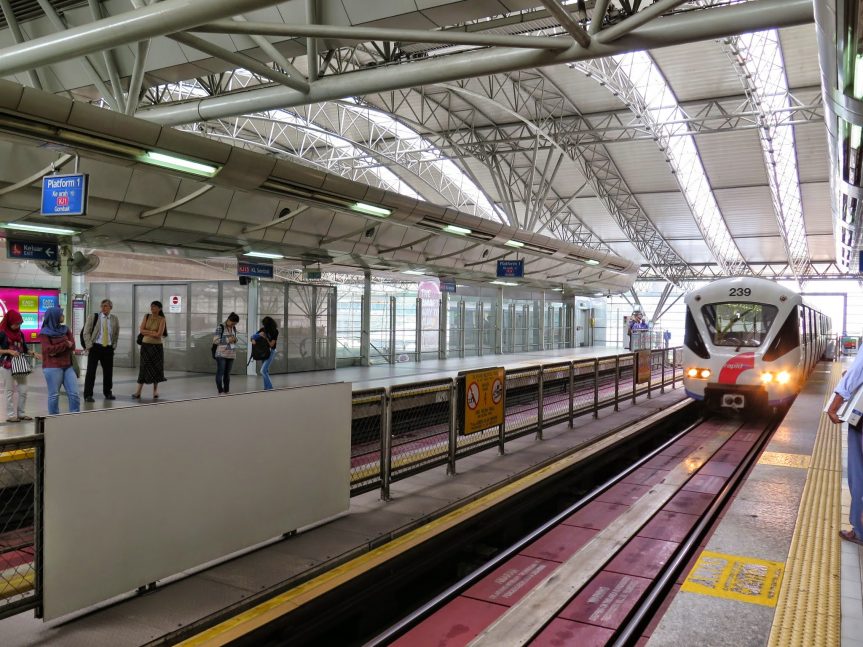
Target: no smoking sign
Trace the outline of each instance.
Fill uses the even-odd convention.
[[[504,420],[504,409],[503,404],[505,388],[504,368],[492,368],[478,371],[473,371],[461,373],[462,383],[460,410],[462,412],[461,429],[464,434],[478,433],[502,425]]]

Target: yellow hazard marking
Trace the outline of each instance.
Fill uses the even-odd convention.
[[[805,469],[809,468],[812,456],[803,454],[794,454],[775,452],[764,452],[761,456],[758,462],[760,464],[791,467]]]
[[[19,461],[29,459],[33,459],[35,456],[35,449],[30,448],[30,449],[15,450],[3,452],[0,452],[0,463]]]
[[[704,551],[687,577],[682,587],[684,591],[767,606],[775,607],[785,566],[783,562],[777,562]]]
[[[23,594],[33,590],[35,574],[32,569],[22,576],[17,574],[7,579],[6,576],[0,577],[0,600],[8,598],[17,595]]]

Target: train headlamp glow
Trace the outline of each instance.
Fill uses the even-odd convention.
[[[774,377],[772,373],[770,372],[762,372],[760,378],[762,383],[766,384],[772,382]]]
[[[712,372],[708,369],[701,369],[700,374],[701,379],[706,379],[710,377],[711,373]]]
[[[696,378],[698,375],[698,369],[694,368],[690,368],[687,372],[687,376],[691,378]]]
[[[710,369],[704,368],[693,368],[688,368],[686,373],[687,377],[697,379],[706,379],[710,377],[711,373]]]
[[[789,383],[791,379],[791,374],[787,371],[782,371],[776,375],[776,380],[777,382],[784,385]]]

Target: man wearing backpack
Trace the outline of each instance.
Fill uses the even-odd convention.
[[[112,390],[113,383],[113,364],[114,354],[119,338],[120,327],[118,318],[111,313],[113,305],[110,299],[102,299],[100,306],[100,312],[87,319],[82,332],[82,341],[88,355],[88,360],[84,388],[84,402],[94,402],[93,393],[97,366],[101,363],[103,374],[103,395],[106,400],[115,400]]]

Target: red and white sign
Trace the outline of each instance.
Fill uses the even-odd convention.
[[[169,309],[169,313],[182,313],[182,297],[178,295],[171,295],[168,300]]]
[[[503,396],[503,385],[500,379],[495,379],[492,388],[492,399],[494,404],[499,404]]]
[[[475,410],[479,404],[480,393],[479,392],[479,387],[476,382],[472,382],[467,389],[467,393],[466,402],[469,409]]]

